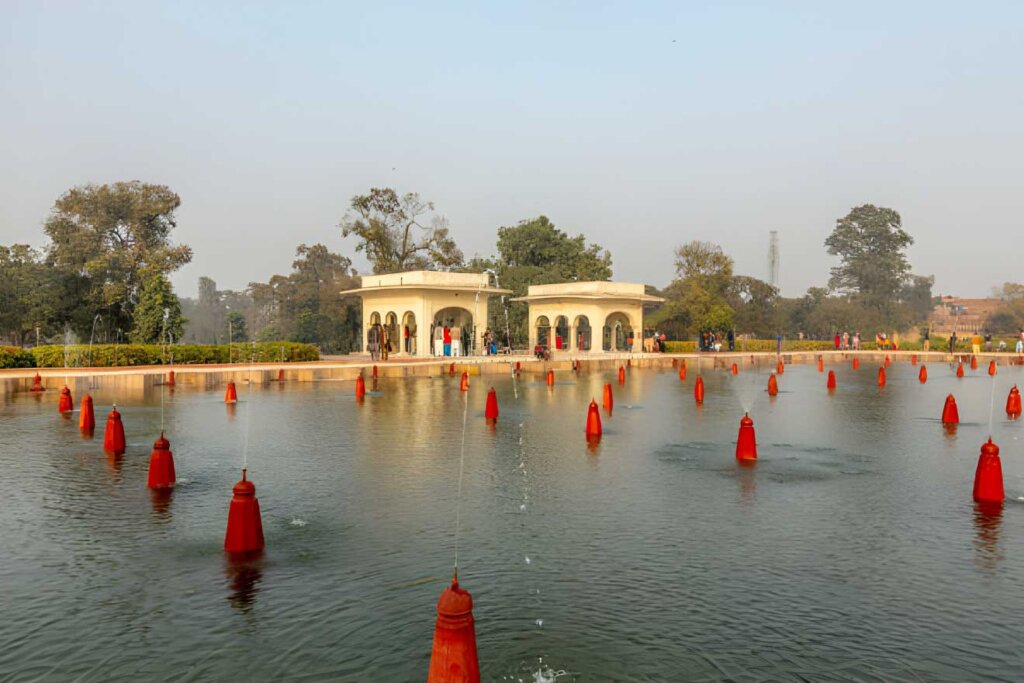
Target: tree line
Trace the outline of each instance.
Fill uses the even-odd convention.
[[[49,243],[40,249],[21,244],[0,247],[0,337],[19,345],[62,338],[67,330],[82,340],[110,341],[220,343],[228,340],[295,341],[318,344],[325,353],[346,353],[361,348],[361,315],[359,298],[339,294],[358,286],[358,275],[349,257],[331,252],[324,244],[298,244],[290,272],[250,284],[242,291],[220,290],[210,277],[199,278],[197,298],[178,298],[168,276],[191,260],[193,250],[172,240],[181,198],[166,186],[133,181],[73,188],[57,199],[42,228]],[[826,338],[838,331],[904,330],[925,321],[933,306],[932,277],[913,274],[905,251],[913,242],[897,210],[866,204],[839,218],[823,245],[838,261],[828,282],[800,297],[786,298],[764,280],[734,272],[734,261],[719,245],[695,240],[675,248],[675,275],[664,289],[647,288],[666,300],[645,310],[645,324],[677,339],[692,339],[702,330],[730,331],[762,338],[778,335]],[[416,192],[401,194],[391,188],[374,188],[351,199],[338,227],[342,236],[355,238],[355,252],[364,254],[375,274],[421,269],[491,273],[496,283],[523,297],[530,285],[612,279],[612,255],[600,245],[562,230],[543,214],[497,229],[494,254],[464,258],[442,213]],[[522,348],[528,337],[527,306],[507,299],[491,299],[486,324],[496,330],[510,329],[513,345]],[[1024,323],[1024,286],[1006,286],[1007,324]]]

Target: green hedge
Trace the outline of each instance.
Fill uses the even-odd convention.
[[[171,345],[166,347],[156,344],[93,345],[90,351],[89,345],[71,345],[67,347],[67,365],[73,367],[87,366],[100,367],[158,365],[173,363],[177,365],[196,364],[220,364],[232,362],[279,362],[298,362],[319,360],[319,349],[314,345],[291,342],[262,342],[257,344],[241,343],[231,345],[229,354],[229,345]],[[65,367],[65,347],[60,345],[34,347],[31,351],[32,362],[27,367]]]
[[[30,352],[18,347],[0,346],[0,368],[26,368],[35,367],[35,362],[34,358]]]

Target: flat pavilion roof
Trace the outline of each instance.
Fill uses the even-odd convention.
[[[603,281],[588,281],[541,285],[534,285],[529,287],[527,296],[514,298],[513,301],[538,302],[553,300],[575,299],[580,300],[628,300],[642,303],[651,302],[663,302],[663,298],[647,294],[644,284]]]
[[[482,293],[489,295],[504,295],[511,294],[512,290],[498,288],[490,286],[490,276],[486,273],[462,273],[431,271],[407,271],[398,273],[360,276],[360,288],[342,291],[341,294],[348,295],[387,291],[416,290],[453,291],[459,292]]]

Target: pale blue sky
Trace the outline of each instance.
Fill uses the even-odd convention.
[[[581,232],[613,251],[615,278],[664,286],[673,276],[671,248],[690,239],[716,240],[735,258],[738,272],[765,278],[768,230],[780,230],[783,293],[794,296],[826,280],[831,261],[821,245],[837,218],[857,204],[871,202],[897,208],[917,243],[909,252],[915,272],[936,274],[938,292],[981,296],[1002,280],[1024,280],[1020,265],[1024,207],[1024,2],[554,3],[73,2],[0,0],[0,242],[42,243],[40,227],[55,198],[74,184],[135,179],[169,184],[183,199],[176,238],[194,247],[196,259],[173,278],[182,294],[193,295],[197,277],[210,274],[225,289],[289,270],[296,244],[319,241],[352,257],[354,244],[342,240],[336,225],[352,195],[385,184],[435,200],[467,255],[492,253],[496,228],[543,212],[569,233]]]

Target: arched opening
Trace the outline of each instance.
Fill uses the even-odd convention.
[[[432,324],[432,338],[434,342],[434,355],[442,356],[459,356],[468,355],[471,349],[474,336],[473,316],[468,310],[456,307],[448,307],[435,312]]]
[[[379,325],[381,322],[381,318],[379,312],[372,312],[370,316],[370,324],[371,326],[375,325]]]
[[[416,351],[417,329],[415,316],[413,312],[409,311],[403,315],[402,328],[402,349],[405,354],[416,355]]]
[[[628,318],[624,313],[616,312],[609,315],[606,320],[603,332],[603,351],[631,351],[633,342],[633,330]]]
[[[548,318],[542,315],[537,318],[535,322],[536,336],[536,345],[546,348],[550,348],[550,322]]]
[[[589,320],[587,316],[579,315],[574,322],[575,334],[575,349],[581,351],[590,351],[592,343],[592,331]]]
[[[384,330],[385,334],[384,341],[384,351],[383,356],[386,360],[388,354],[398,352],[400,348],[400,340],[397,315],[393,312],[388,312],[385,317]]]
[[[558,350],[569,349],[569,331],[568,320],[566,316],[558,316],[555,318],[554,333],[554,348]]]

